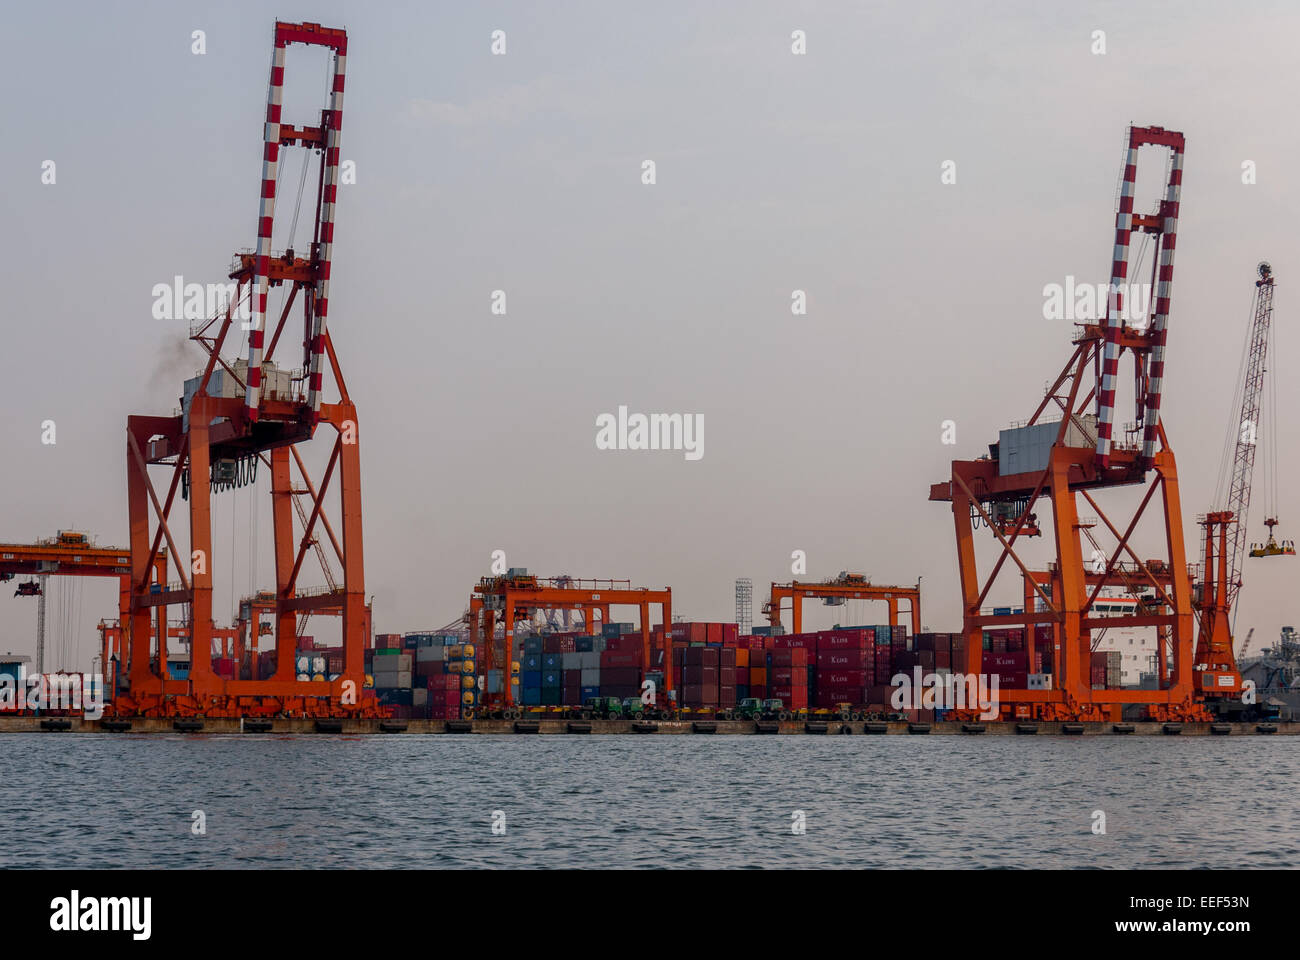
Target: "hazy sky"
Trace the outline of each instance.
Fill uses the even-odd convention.
[[[1195,515],[1210,508],[1258,260],[1270,259],[1278,276],[1275,376],[1279,410],[1295,409],[1296,154],[1294,51],[1300,12],[1290,4],[784,3],[285,3],[7,4],[0,29],[5,100],[0,108],[0,263],[4,272],[0,500],[0,541],[30,541],[74,525],[113,545],[127,542],[123,427],[128,413],[168,414],[203,355],[184,341],[189,324],[152,318],[155,283],[223,280],[232,252],[254,244],[272,20],[315,20],[350,32],[342,156],[356,163],[357,183],[340,189],[329,324],[361,422],[367,588],[382,632],[438,626],[458,616],[495,548],[538,574],[613,577],[674,590],[675,612],[693,619],[731,619],[735,577],[753,577],[758,609],[771,579],[789,580],[791,551],[806,550],[810,578],[859,569],[880,582],[923,582],[925,623],[936,630],[960,625],[950,509],[926,499],[953,457],[977,457],[1010,421],[1026,419],[1070,352],[1070,323],[1043,319],[1044,284],[1108,279],[1122,139],[1130,121],[1184,131],[1187,147],[1163,416],[1179,460],[1189,550],[1197,543]],[[703,414],[706,453],[597,451],[594,418],[625,403],[633,411]],[[255,583],[247,538],[253,494],[222,495],[214,515],[217,620]],[[1296,560],[1249,561],[1238,623],[1267,643],[1295,616]],[[114,583],[58,580],[50,598],[52,648],[67,634],[88,668],[98,619],[117,615]],[[290,47],[285,121],[307,123],[324,100],[324,57]],[[33,652],[36,603],[0,588],[0,651]],[[1282,520],[1288,537],[1300,530],[1292,419],[1279,421]],[[884,610],[810,609],[809,626],[884,620]],[[264,474],[256,500],[263,541],[271,519]],[[269,542],[256,559],[258,586],[270,586]],[[1251,537],[1262,537],[1263,488],[1257,483]],[[940,444],[942,420],[957,421],[957,446]],[[807,315],[791,315],[792,290],[807,291]],[[57,445],[41,445],[43,420],[57,421]],[[806,31],[807,55],[791,54],[791,31]],[[489,312],[495,289],[507,291],[507,315]],[[507,55],[490,54],[494,29],[506,31]],[[192,31],[206,31],[206,55],[191,53]],[[292,151],[281,177],[297,178],[301,152]],[[656,161],[657,184],[640,182],[645,159]],[[56,161],[56,184],[41,184],[44,160]],[[943,162],[956,163],[957,183],[940,183]],[[1105,30],[1107,53],[1093,54],[1093,31]],[[1246,160],[1256,163],[1257,184],[1241,183]],[[1138,552],[1155,555],[1149,529]]]

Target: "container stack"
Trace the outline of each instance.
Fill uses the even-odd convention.
[[[541,636],[529,636],[522,641],[520,660],[520,704],[524,706],[540,706],[542,702],[541,697],[542,652],[543,645]]]
[[[781,700],[785,710],[796,710],[807,709],[809,705],[808,694],[809,684],[808,647],[776,647],[768,655],[769,667],[768,698]],[[780,637],[776,642],[782,642]]]
[[[413,700],[413,655],[400,649],[386,647],[375,651],[373,666],[374,686],[379,703],[384,706],[393,707],[393,717],[409,718],[412,714]]]
[[[1122,685],[1122,653],[1118,651],[1096,651],[1091,654],[1090,669],[1091,674],[1090,679],[1092,689],[1116,689]]]
[[[543,652],[541,656],[540,701],[542,706],[561,706],[563,698],[562,654],[557,652]]]
[[[842,704],[865,705],[869,689],[875,685],[876,649],[875,628],[865,627],[820,632],[817,636],[813,705],[818,708],[833,709]]]
[[[716,710],[720,708],[721,648],[704,645],[693,645],[682,650],[680,663],[673,664],[679,672],[679,701],[682,706],[694,710]],[[734,704],[734,653],[730,696]]]

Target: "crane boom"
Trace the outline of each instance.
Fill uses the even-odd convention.
[[[1229,574],[1226,585],[1226,607],[1232,611],[1241,585],[1241,568],[1246,541],[1246,529],[1258,436],[1261,427],[1260,410],[1269,335],[1272,320],[1274,280],[1269,263],[1261,263],[1258,268],[1253,325],[1250,332],[1240,414],[1237,423],[1237,438],[1226,509],[1232,513],[1235,521],[1227,529],[1227,557]]]

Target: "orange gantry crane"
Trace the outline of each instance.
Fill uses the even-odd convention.
[[[1194,614],[1183,534],[1176,462],[1160,414],[1185,142],[1182,134],[1155,126],[1128,129],[1118,206],[1110,285],[1104,321],[1077,323],[1073,353],[1025,425],[1003,431],[987,457],[952,462],[950,479],[931,486],[929,500],[951,503],[958,555],[968,675],[982,674],[982,632],[989,626],[1023,627],[1030,638],[1037,624],[1051,624],[1056,645],[1050,689],[1001,689],[999,695],[1004,714],[1048,720],[1117,720],[1126,704],[1140,704],[1151,719],[1206,720],[1211,714],[1197,698],[1193,666]],[[1126,625],[1156,627],[1159,662],[1172,657],[1172,671],[1155,690],[1091,689],[1091,631]],[[1133,213],[1138,155],[1143,146],[1169,152],[1163,194],[1152,214]],[[1130,241],[1136,234],[1152,247],[1151,276],[1154,292],[1143,311],[1127,305]],[[1092,607],[1102,589],[1120,573],[1128,591],[1149,592],[1148,602],[1132,617],[1099,617]],[[1039,582],[1019,540],[1041,533],[1035,509],[1043,501],[1050,504],[1053,559],[1047,567],[1048,583]],[[990,612],[984,607],[1002,572],[1017,569],[1023,581],[1017,586],[1033,599],[1019,613]],[[1139,522],[1148,512],[1161,514],[1164,557],[1141,562],[1130,542]],[[1118,441],[1113,430],[1120,380],[1120,362],[1127,355],[1133,362],[1127,383],[1136,417]],[[973,527],[988,526],[1000,548],[990,573],[982,578],[977,561]],[[1108,490],[1146,486],[1127,520],[1115,506],[1113,517],[1101,508]],[[1103,550],[1096,531],[1114,545]]]
[[[568,577],[543,579],[521,570],[513,570],[504,575],[485,577],[475,586],[468,619],[470,642],[477,645],[482,637],[484,670],[496,669],[494,635],[498,617],[504,628],[503,691],[486,696],[483,709],[513,711],[515,706],[509,678],[514,658],[514,629],[517,622],[530,619],[539,611],[566,610],[581,612],[591,630],[593,611],[600,612],[603,622],[608,623],[611,606],[635,606],[639,609],[643,660],[648,670],[655,667],[650,620],[650,607],[660,605],[663,628],[659,649],[662,653],[665,689],[669,700],[674,698],[675,685],[671,652],[671,589],[634,588],[627,580],[591,580]]]
[[[36,672],[44,673],[45,621],[44,610],[45,594],[41,585],[48,576],[73,576],[116,577],[119,581],[119,610],[127,610],[130,590],[131,558],[129,549],[109,546],[98,547],[87,533],[61,529],[55,537],[40,540],[32,544],[0,544],[0,582],[8,581],[19,575],[38,576],[33,588],[21,583],[16,595],[38,596],[41,607],[39,611],[35,663]],[[156,551],[150,566],[157,579],[166,580],[167,559],[164,551]],[[108,673],[109,663],[106,657],[102,668]]]
[[[362,701],[365,619],[358,421],[327,326],[347,42],[346,32],[313,24],[276,22],[262,148],[256,252],[239,255],[231,276],[237,293],[224,313],[199,326],[190,336],[208,353],[205,370],[186,385],[183,412],[175,416],[129,416],[126,440],[131,569],[128,641],[130,648],[129,690],[113,706],[121,714],[238,716],[286,713],[314,716],[358,716],[376,711]],[[254,481],[259,463],[269,466],[276,578],[276,673],[261,680],[229,680],[215,675],[211,667],[213,570],[212,495]],[[294,146],[319,155],[319,176],[308,256],[296,256],[292,246],[273,256],[272,243],[281,152]],[[333,55],[327,103],[314,125],[293,126],[280,117],[286,50],[293,43],[325,48]],[[295,617],[301,612],[341,612],[345,670],[336,681],[296,681],[294,671]],[[172,680],[149,668],[150,612],[176,604],[187,604],[193,658],[188,680]],[[323,528],[342,568],[342,584],[335,588],[302,588],[298,578],[318,528]],[[301,372],[278,368],[273,358],[296,300],[302,302]],[[310,478],[296,446],[312,441],[322,425],[334,430],[332,449],[319,487]],[[222,357],[223,348],[233,345],[233,309],[247,297],[250,310],[247,359],[231,363]],[[150,559],[164,542],[181,579],[172,585],[151,581]],[[189,554],[180,552],[171,517],[178,490],[188,497]],[[287,297],[269,342],[265,342],[268,288],[284,285]],[[326,495],[336,478],[340,500],[341,538],[325,516]],[[293,498],[308,497],[311,505],[301,536],[295,536]],[[337,403],[323,403],[323,376],[327,362],[339,395]],[[164,491],[152,484],[149,469],[164,466],[171,477]],[[292,466],[297,465],[302,484],[294,484]]]
[[[821,599],[828,605],[839,605],[849,600],[874,600],[888,602],[888,623],[894,626],[899,624],[899,600],[907,601],[910,614],[911,632],[915,634],[921,632],[920,599],[920,585],[910,586],[875,585],[863,574],[844,571],[834,578],[813,582],[771,583],[770,599],[764,605],[762,611],[774,628],[782,625],[782,608],[785,601],[790,600],[792,609],[792,633],[802,633],[803,602],[807,599]]]

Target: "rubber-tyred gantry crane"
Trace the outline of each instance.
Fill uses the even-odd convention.
[[[358,421],[326,323],[329,302],[347,44],[346,32],[317,24],[276,22],[263,137],[256,252],[239,255],[232,274],[238,291],[223,316],[210,319],[191,334],[208,355],[205,371],[186,390],[186,408],[180,416],[131,416],[127,426],[127,464],[132,574],[127,639],[130,650],[130,691],[114,704],[118,713],[240,715],[287,713],[318,716],[357,716],[376,712],[362,701],[365,618]],[[257,464],[269,465],[276,575],[276,672],[264,680],[227,680],[211,669],[213,576],[211,495],[255,476]],[[291,146],[317,152],[320,170],[309,255],[272,254],[280,153]],[[280,117],[287,48],[293,44],[322,47],[333,55],[327,105],[312,125],[294,126]],[[337,681],[296,681],[294,672],[295,616],[304,611],[341,613],[345,668]],[[188,681],[172,680],[150,669],[150,611],[173,604],[188,604],[193,657]],[[313,589],[300,587],[298,574],[322,527],[342,567],[342,586]],[[302,298],[302,374],[277,369],[273,356],[296,300]],[[320,487],[310,479],[296,446],[314,438],[320,424],[336,433]],[[232,331],[232,310],[246,297],[251,298],[247,362],[231,364],[221,357]],[[190,555],[181,555],[170,516],[178,488],[189,496]],[[165,584],[152,580],[149,559],[164,542],[177,567],[180,583]],[[269,342],[265,340],[268,287],[286,286],[287,298]],[[325,515],[326,495],[337,476],[341,510],[341,537]],[[300,538],[293,527],[295,497],[308,497],[311,506]],[[326,358],[341,399],[323,403],[323,370]],[[168,466],[171,481],[162,495],[149,478],[150,466]],[[297,466],[302,483],[293,483],[292,466]],[[213,372],[220,365],[220,388]]]
[[[952,462],[951,479],[931,486],[930,500],[951,502],[960,571],[967,674],[982,673],[982,630],[997,626],[1024,627],[1029,641],[1031,670],[1036,624],[1051,624],[1055,651],[1051,689],[1000,689],[1004,713],[1047,720],[1117,720],[1126,704],[1141,704],[1152,719],[1209,720],[1209,712],[1196,699],[1193,678],[1193,611],[1183,535],[1176,463],[1160,414],[1185,142],[1182,134],[1161,128],[1133,126],[1127,135],[1105,320],[1077,325],[1073,353],[1025,425],[1006,431],[987,457]],[[1092,631],[1110,626],[1152,626],[1158,631],[1158,662],[1172,655],[1173,669],[1156,690],[1091,689],[1090,665]],[[1138,155],[1143,146],[1168,151],[1163,195],[1150,215],[1133,213]],[[1151,268],[1154,294],[1139,317],[1126,308],[1130,242],[1136,233],[1154,245]],[[1044,498],[1050,503],[1054,555],[1044,584],[1017,548],[1021,537],[1040,533],[1035,507]],[[1123,617],[1099,617],[1092,607],[1102,589],[1118,579],[1131,592],[1151,592],[1137,614]],[[1140,561],[1129,540],[1158,495],[1166,557]],[[984,606],[1001,573],[1018,568],[1024,595],[1032,599],[1020,613],[988,613]],[[1123,357],[1132,358],[1132,394],[1137,418],[1120,442],[1112,432]],[[1100,504],[1106,490],[1145,484],[1137,509],[1128,518],[1108,516]],[[989,574],[982,577],[977,564],[973,528],[976,523],[989,526],[1001,549]],[[1097,531],[1114,543],[1102,550]],[[1090,515],[1080,516],[1080,497]]]
[[[86,533],[69,530],[59,530],[56,537],[44,539],[32,544],[0,544],[0,582],[8,581],[17,575],[38,576],[41,583],[50,575],[67,576],[116,577],[119,581],[119,609],[128,609],[130,590],[130,551],[125,548],[96,545]],[[35,668],[38,673],[44,672],[45,625],[43,608],[38,617],[38,631]],[[153,574],[160,580],[166,580],[166,554],[159,550],[153,557]],[[39,596],[44,604],[44,590],[36,589],[20,590],[17,595]],[[106,651],[102,667],[106,677],[109,672],[109,659]]]
[[[611,606],[635,606],[639,609],[643,661],[648,671],[653,669],[650,615],[651,606],[660,605],[663,628],[661,637],[665,692],[670,701],[674,698],[675,685],[671,649],[671,589],[635,588],[626,580],[591,580],[568,577],[546,580],[524,572],[481,578],[475,587],[468,618],[470,642],[477,644],[483,637],[483,670],[495,669],[494,633],[498,616],[504,627],[505,640],[502,693],[489,695],[484,701],[484,710],[503,709],[512,711],[515,706],[510,682],[511,666],[514,660],[514,627],[518,621],[532,618],[538,611],[571,610],[582,612],[590,626],[592,611],[600,611],[603,622],[608,622]],[[482,633],[479,626],[481,613]]]
[[[792,633],[802,633],[802,612],[804,600],[811,598],[822,599],[834,605],[850,600],[878,600],[888,602],[888,623],[897,626],[899,622],[899,600],[907,601],[910,614],[911,630],[914,635],[921,631],[919,582],[916,586],[893,586],[872,584],[864,574],[845,572],[834,578],[813,582],[771,583],[770,599],[764,604],[762,612],[774,628],[782,624],[782,606],[787,599],[791,601],[792,613]]]

